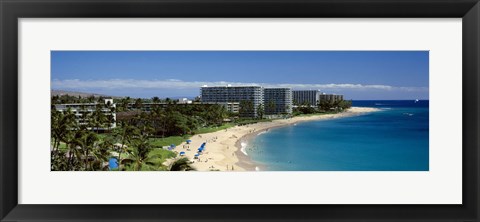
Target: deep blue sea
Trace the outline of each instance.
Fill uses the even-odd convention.
[[[246,151],[253,161],[257,163],[261,171],[397,171],[429,171],[429,100],[421,100],[417,102],[413,100],[403,101],[353,101],[353,106],[360,107],[374,107],[382,110],[378,112],[374,112],[358,116],[326,120],[305,122],[290,126],[273,129],[259,135],[247,143]]]

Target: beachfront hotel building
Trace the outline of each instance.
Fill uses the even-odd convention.
[[[115,110],[116,104],[113,103],[113,99],[105,99],[103,103],[83,103],[61,104],[54,104],[56,110],[61,112],[65,112],[69,109],[74,115],[75,113],[76,121],[81,125],[87,125],[88,121],[86,117],[92,114],[97,110],[97,106],[101,106],[101,111],[107,118],[111,116],[112,123],[106,128],[116,128],[116,114]],[[99,128],[99,130],[105,130],[105,128]]]
[[[306,105],[313,106],[316,107],[320,100],[320,96],[321,92],[318,90],[294,90],[292,94],[293,96],[293,102],[295,106],[299,106]]]
[[[265,115],[291,114],[293,105],[292,98],[292,90],[289,88],[265,88],[264,91],[264,105]]]
[[[293,93],[293,100],[294,106],[299,106],[308,105],[314,107],[315,107],[322,101],[336,102],[339,101],[343,100],[343,95],[329,94],[323,93],[318,90],[294,90]]]
[[[342,101],[343,99],[343,95],[329,94],[322,93],[321,95],[320,93],[319,99],[320,97],[320,101],[328,101],[333,102]]]
[[[251,102],[254,108],[240,114],[245,117],[258,117],[258,107],[263,104],[264,98],[264,91],[262,87],[258,86],[232,86],[228,85],[226,86],[215,86],[211,87],[205,86],[201,87],[201,103],[212,103],[224,105],[226,106],[228,111],[239,112],[242,107],[241,106],[242,101]],[[237,102],[239,106],[236,106]]]

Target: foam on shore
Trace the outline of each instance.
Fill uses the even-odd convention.
[[[267,133],[269,131],[265,130],[260,132],[256,135],[261,135]]]
[[[248,143],[244,142],[239,143],[241,144],[241,149],[240,150],[244,155],[248,156],[247,152],[246,151],[247,144]]]

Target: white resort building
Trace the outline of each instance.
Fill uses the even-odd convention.
[[[235,111],[240,112],[242,102],[246,102],[251,103],[252,107],[241,114],[245,117],[258,117],[258,107],[263,104],[264,96],[264,92],[262,87],[258,86],[232,86],[228,85],[226,86],[216,86],[212,87],[204,86],[200,88],[201,94],[201,102],[203,103],[212,104],[210,103],[220,104],[226,106],[228,111]],[[239,104],[238,108],[234,109],[237,103]]]
[[[294,106],[303,106],[307,105],[310,106],[315,107],[322,101],[329,101],[334,102],[343,100],[343,95],[329,94],[323,93],[318,90],[294,90],[293,93],[293,102]]]
[[[295,106],[301,106],[306,105],[313,106],[317,106],[317,105],[320,100],[320,96],[321,92],[318,90],[294,90],[293,93],[293,102]]]
[[[92,114],[96,111],[97,107],[100,108],[102,113],[109,118],[110,115],[112,121],[109,127],[99,128],[99,130],[104,130],[107,128],[116,128],[116,114],[115,109],[116,105],[113,103],[113,99],[105,99],[103,104],[95,102],[96,103],[83,103],[61,104],[54,104],[56,111],[64,112],[68,110],[68,109],[75,114],[77,122],[81,125],[85,125],[88,124],[86,117]]]
[[[329,94],[322,93],[320,96],[320,101],[330,101],[335,102],[343,100],[343,95]]]
[[[272,115],[291,114],[293,105],[292,100],[292,90],[289,88],[264,88],[260,86],[232,86],[228,85],[226,86],[215,86],[211,87],[205,86],[201,87],[201,102],[204,104],[217,104],[224,105],[227,109],[229,111],[237,113],[242,109],[242,103],[248,102],[252,105],[251,109],[246,109],[247,113],[240,113],[245,117],[258,117],[259,115],[258,110],[263,107],[264,115]]]
[[[292,114],[293,103],[292,100],[292,90],[289,88],[265,88],[264,91],[264,106],[265,114],[268,115]]]

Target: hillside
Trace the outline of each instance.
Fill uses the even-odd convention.
[[[74,96],[78,97],[79,96],[83,98],[92,96],[97,97],[106,97],[117,98],[121,98],[119,97],[106,95],[93,93],[83,92],[66,91],[62,90],[51,90],[51,96],[56,96],[67,95]]]

